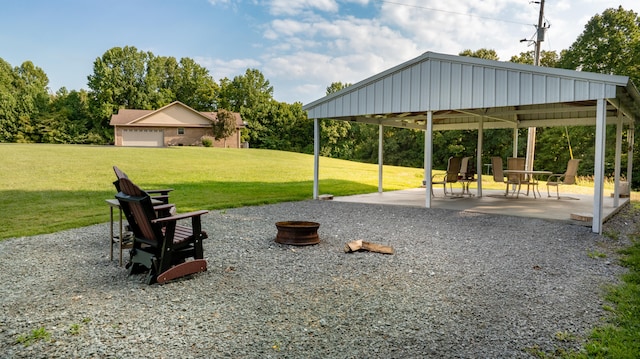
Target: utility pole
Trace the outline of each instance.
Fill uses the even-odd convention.
[[[543,22],[544,18],[544,4],[545,0],[532,1],[540,5],[539,16],[536,34],[534,57],[534,66],[540,66],[541,46],[541,42],[543,42],[547,27]],[[525,162],[525,168],[529,170],[533,170],[533,164],[535,155],[536,127],[529,127],[528,129],[527,150]]]
[[[534,2],[540,4],[539,16],[536,35],[535,49],[534,58],[534,66],[540,66],[541,41],[543,42],[547,27],[543,24],[544,16],[544,6],[545,0],[542,0]]]

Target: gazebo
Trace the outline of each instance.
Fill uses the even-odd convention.
[[[432,138],[434,130],[478,130],[477,168],[482,169],[483,129],[544,127],[563,126],[595,126],[594,177],[595,181],[592,232],[602,233],[603,215],[604,169],[606,125],[616,125],[616,137],[614,206],[618,206],[623,128],[627,128],[628,142],[633,145],[635,120],[640,118],[640,93],[627,76],[609,75],[512,63],[427,52],[422,55],[346,88],[307,104],[303,108],[314,121],[314,178],[313,197],[317,199],[319,192],[319,160],[320,138],[319,119],[362,122],[379,126],[379,192],[382,192],[382,132],[384,125],[425,130],[424,168],[426,188],[425,207],[431,208]],[[632,146],[628,146],[627,181],[631,182],[632,164]],[[478,196],[482,196],[481,171],[478,171]]]

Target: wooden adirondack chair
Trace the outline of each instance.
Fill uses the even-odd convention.
[[[130,252],[130,261],[127,265],[130,274],[136,273],[143,267],[149,270],[146,282],[150,284],[157,282],[161,284],[167,281],[187,275],[207,270],[207,262],[203,258],[202,240],[207,238],[207,234],[201,228],[201,216],[209,212],[204,210],[158,218],[150,196],[127,178],[120,178],[119,182],[120,192],[116,195],[134,235],[132,248]],[[191,227],[178,225],[177,220],[191,219]]]
[[[164,189],[153,189],[149,190],[149,189],[145,190],[146,193],[150,194],[152,198],[161,202],[165,204],[169,203],[169,192],[174,190],[171,188]],[[119,179],[124,178],[128,178],[128,176],[116,166],[113,166],[113,169],[116,175],[117,179],[113,184],[114,184],[118,192],[120,192],[119,183]]]

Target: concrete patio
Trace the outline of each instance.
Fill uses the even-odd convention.
[[[527,196],[522,194],[518,197],[504,197],[504,191],[483,189],[483,197],[474,196],[454,197],[444,197],[442,189],[434,189],[435,196],[432,200],[432,208],[438,208],[469,212],[515,216],[564,221],[570,223],[587,226],[592,226],[591,218],[593,214],[593,193],[571,193],[561,194],[561,197],[571,197],[558,199],[554,197],[547,197],[547,193],[542,193],[541,197],[535,198],[531,195]],[[424,207],[426,190],[422,188],[338,197],[334,197],[333,201]],[[613,199],[606,190],[603,205],[603,214],[605,221],[615,214],[620,207],[614,208]],[[620,198],[618,205],[622,206],[628,202],[630,198]],[[572,219],[572,215],[576,216],[587,217],[582,220]],[[477,192],[471,188],[472,193]]]

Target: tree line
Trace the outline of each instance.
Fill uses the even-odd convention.
[[[53,94],[49,92],[47,74],[29,60],[14,68],[0,57],[0,142],[64,143],[75,144],[108,144],[113,142],[113,129],[109,124],[111,115],[120,109],[157,109],[174,101],[180,101],[199,111],[238,111],[247,125],[241,140],[249,142],[251,147],[313,153],[313,124],[298,102],[291,104],[273,99],[273,87],[259,70],[249,69],[232,79],[224,78],[216,82],[206,69],[192,59],[157,56],[150,52],[141,51],[132,46],[110,48],[93,62],[93,74],[87,76],[89,90],[68,90],[63,87]],[[609,9],[592,17],[571,47],[560,52],[542,50],[540,65],[544,66],[629,76],[635,84],[640,84],[640,18],[635,12],[618,7]],[[580,165],[580,174],[587,175],[593,173],[594,138],[592,128],[578,127],[537,128],[536,167],[563,173],[571,152],[583,160]],[[321,120],[321,155],[331,157],[373,163],[378,162],[378,127],[366,124]],[[424,131],[384,127],[384,164],[414,167],[423,167]],[[434,133],[433,144],[434,168],[445,168],[449,156],[476,156],[477,131],[443,131]],[[483,163],[490,163],[489,156],[509,157],[512,153],[513,130],[485,130]],[[500,60],[494,49],[466,49],[458,55]],[[613,173],[614,141],[607,141],[606,170],[608,175]],[[533,64],[533,50],[510,57],[511,62]],[[326,93],[330,94],[350,85],[336,81],[327,87]],[[634,175],[633,188],[640,188],[640,169]],[[518,153],[524,155],[526,141],[520,141]],[[526,138],[526,129],[522,129],[519,138]],[[608,128],[610,139],[615,128]],[[223,127],[215,130],[225,134]]]

